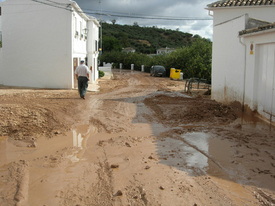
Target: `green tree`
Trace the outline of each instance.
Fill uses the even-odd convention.
[[[114,26],[116,22],[116,19],[114,19],[111,21]]]
[[[105,36],[104,38],[103,36],[103,50],[104,52],[109,51],[120,51],[122,50],[119,40],[118,40],[114,37]]]
[[[211,80],[212,43],[210,40],[197,36],[192,40],[189,41],[190,45],[183,46],[175,51],[169,54],[165,55],[159,55],[151,57],[144,54],[138,53],[129,53],[121,52],[118,50],[113,49],[108,52],[104,52],[100,59],[101,62],[114,62],[115,67],[117,67],[118,69],[119,63],[122,63],[124,69],[131,69],[131,64],[135,64],[135,69],[140,70],[142,64],[145,66],[145,71],[148,72],[150,71],[150,67],[154,65],[163,65],[167,70],[167,75],[169,76],[171,68],[181,69],[184,74],[184,78],[189,78],[196,77]],[[141,45],[136,41],[132,40],[130,43],[136,47],[141,52],[147,53],[152,50],[154,50],[154,46]]]
[[[129,47],[130,46],[130,42],[128,36],[125,32],[119,32],[117,36],[117,37],[120,41],[122,47]]]
[[[186,77],[188,78],[195,77],[207,79],[211,80],[211,71],[212,49],[212,44],[209,40],[197,38],[189,47],[185,48],[183,48],[181,52],[181,59],[185,61],[180,63],[183,67],[183,73],[184,71]]]

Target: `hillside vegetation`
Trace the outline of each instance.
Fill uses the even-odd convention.
[[[122,63],[124,69],[130,69],[133,63],[135,70],[141,70],[141,66],[144,65],[146,73],[150,71],[151,66],[156,65],[163,65],[167,70],[167,76],[169,76],[171,68],[181,69],[185,78],[190,78],[194,77],[206,79],[210,81],[211,79],[212,42],[208,39],[203,38],[198,35],[193,35],[189,33],[185,33],[180,31],[167,30],[154,27],[141,27],[137,25],[130,26],[128,25],[120,25],[103,23],[103,52],[100,58],[100,62],[112,62],[114,67],[118,68],[120,63]],[[169,54],[155,55],[147,55],[150,54],[156,54],[156,49],[163,48],[166,47],[177,49]],[[133,47],[137,52],[131,53],[121,52],[123,48],[127,47]]]
[[[154,27],[141,27],[136,24],[132,25],[122,25],[114,24],[102,23],[103,47],[103,51],[120,50],[123,48],[129,47],[133,48],[138,52],[148,54],[155,54],[157,49],[168,47],[171,48],[181,48],[182,46],[186,46],[190,45],[195,38],[199,38],[198,34],[193,36],[193,35],[189,33],[179,31]],[[116,46],[111,47],[112,43]]]

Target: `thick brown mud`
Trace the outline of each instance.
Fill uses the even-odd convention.
[[[85,101],[79,99],[76,91],[30,91],[4,90],[1,94],[1,109],[8,108],[2,115],[6,119],[1,122],[0,155],[0,205],[143,205],[274,205],[275,185],[275,136],[274,128],[262,121],[248,115],[241,115],[232,107],[220,104],[207,97],[191,97],[184,93],[184,83],[166,78],[149,77],[149,74],[119,70],[113,70],[113,79],[102,78],[98,84],[100,92],[89,92]],[[29,102],[33,102],[33,110],[23,107]],[[9,104],[13,98],[18,98],[17,104]],[[29,134],[24,135],[20,128]],[[32,115],[27,119],[27,113]],[[36,122],[41,123],[38,128]],[[14,123],[16,130],[12,129]]]

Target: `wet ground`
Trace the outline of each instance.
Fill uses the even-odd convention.
[[[100,91],[88,93],[86,100],[79,99],[77,91],[0,89],[1,126],[0,149],[0,205],[199,205],[275,205],[275,130],[269,124],[248,115],[242,115],[238,109],[220,104],[205,97],[193,97],[184,93],[184,83],[166,78],[149,77],[149,74],[114,69],[112,79],[101,79],[98,84]]]

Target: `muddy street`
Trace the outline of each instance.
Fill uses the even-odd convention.
[[[184,82],[171,80],[167,78],[152,77],[146,73],[134,72],[122,70],[113,70],[113,79],[103,78],[99,80],[99,92],[88,92],[86,100],[80,99],[76,90],[32,90],[8,88],[0,88],[0,205],[45,206],[59,205],[63,206],[90,205],[100,206],[141,205],[163,206],[228,205],[275,205],[275,129],[268,124],[248,115],[240,115],[238,107],[222,105],[203,95],[194,96],[184,93]]]

